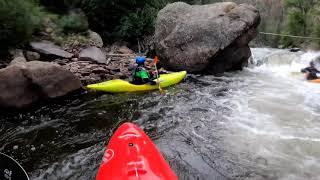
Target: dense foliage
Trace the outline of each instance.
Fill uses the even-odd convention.
[[[91,26],[94,30],[98,31],[102,36],[110,40],[119,39],[135,40],[145,34],[152,33],[154,26],[154,20],[159,10],[165,6],[167,2],[166,0],[134,0],[130,1],[126,0],[109,1],[101,0],[82,0],[81,6],[87,15]]]
[[[40,28],[41,24],[41,10],[33,1],[19,0],[0,0],[0,50],[7,49],[8,47],[17,45],[29,39],[34,31]]]
[[[71,9],[76,7],[80,4],[82,0],[38,0],[41,4],[51,11],[63,14],[67,12]]]
[[[70,33],[77,33],[86,32],[88,29],[88,22],[86,16],[79,12],[70,12],[70,13],[61,17],[59,21],[59,24],[62,29],[63,32],[67,34]]]
[[[130,41],[135,43],[144,36],[154,32],[154,23],[157,13],[161,9],[167,4],[178,0],[78,0],[0,0],[0,41],[6,43],[1,43],[0,48],[6,48],[10,46],[14,46],[29,39],[36,30],[41,28],[41,21],[48,14],[56,14],[58,29],[66,34],[84,32],[89,28],[99,33],[107,43],[118,40]],[[303,36],[309,36],[320,37],[320,2],[316,0],[232,0],[237,3],[250,3],[257,7],[260,11],[262,17],[262,21],[259,30],[265,32]],[[319,41],[276,36],[258,35],[258,41],[267,43],[272,46],[277,46],[280,44],[287,46],[298,46],[302,44],[312,44],[316,43],[320,45]],[[231,0],[184,0],[184,2],[191,4],[204,4]],[[78,12],[80,8],[84,13]]]
[[[311,36],[320,37],[318,33],[318,29],[320,28],[319,21],[319,2],[316,0],[285,0],[284,3],[286,9],[287,15],[287,25],[286,23],[285,33],[290,34],[302,36]],[[300,44],[305,42],[306,40],[301,39],[283,38],[283,43],[287,46],[292,45],[296,46]]]

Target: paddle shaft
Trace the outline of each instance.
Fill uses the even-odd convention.
[[[160,92],[162,92],[162,89],[160,85],[159,79],[159,75],[156,63],[153,65],[155,66],[157,81],[158,87]]]

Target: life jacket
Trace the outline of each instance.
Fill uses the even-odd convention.
[[[135,70],[134,74],[134,78],[137,78],[146,79],[150,78],[150,75],[148,71],[142,66],[138,66]]]
[[[144,84],[148,82],[149,82],[150,76],[149,72],[146,70],[144,66],[139,65],[134,71],[132,75],[131,82],[132,83],[138,85]]]

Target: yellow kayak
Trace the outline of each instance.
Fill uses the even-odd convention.
[[[136,85],[132,84],[127,81],[119,79],[114,79],[116,80],[112,80],[100,83],[88,85],[87,88],[90,89],[107,92],[114,93],[133,92],[146,91],[158,89],[158,85],[152,85],[148,84],[140,85]],[[182,72],[178,72],[166,74],[161,74],[159,78],[160,86],[163,88],[176,84],[183,80],[187,73],[186,71],[180,71]],[[158,80],[153,80],[156,81]]]

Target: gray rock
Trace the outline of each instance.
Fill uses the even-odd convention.
[[[298,52],[302,49],[295,47],[293,48],[292,49],[291,47],[290,52]]]
[[[118,53],[123,54],[133,54],[134,52],[126,46],[122,46],[118,48],[120,49],[117,50]]]
[[[10,55],[14,57],[12,58],[23,57],[24,57],[23,50],[19,49],[12,49],[10,50],[9,51]]]
[[[106,57],[105,53],[102,52],[99,48],[95,47],[91,47],[87,48],[81,51],[79,55],[79,60],[82,61],[92,61],[100,63],[106,63]]]
[[[104,44],[102,39],[100,35],[97,33],[90,30],[89,31],[90,44],[91,46],[95,46],[101,48],[102,48]]]
[[[107,72],[107,70],[101,67],[96,67],[98,68],[95,68],[91,71],[94,73],[98,74],[102,74]]]
[[[190,5],[180,2],[167,5],[167,6],[159,12],[156,22],[155,39],[156,44],[155,47],[157,55],[160,57],[160,62],[166,69],[173,70],[186,70],[193,73],[201,73],[218,74],[230,70],[240,69],[246,65],[251,54],[248,44],[257,34],[256,29],[260,22],[260,16],[258,10],[252,6],[244,4],[238,5],[231,2],[224,2],[206,5]]]
[[[13,56],[13,60],[11,61],[9,65],[12,65],[20,63],[26,63],[27,61],[23,53],[23,50],[19,49],[13,49],[8,52]]]
[[[17,108],[22,108],[27,107],[36,102],[42,99],[54,98],[62,96],[67,94],[81,87],[80,80],[69,71],[53,63],[42,62],[36,61],[33,61],[21,64],[12,65],[6,68],[0,70],[0,106],[4,107]]]
[[[28,61],[35,61],[40,59],[40,54],[36,52],[31,51],[27,51],[25,54]]]
[[[68,58],[68,59],[73,57],[73,54],[70,53],[65,51],[60,47],[56,45],[55,45],[51,42],[45,41],[41,41],[43,42],[31,42],[30,44],[33,49],[41,54],[49,55],[49,56],[51,55],[64,58]]]
[[[9,66],[12,65],[22,63],[26,63],[27,62],[25,58],[23,57],[18,57],[14,58],[10,63]]]
[[[71,61],[75,61],[74,62],[79,60],[77,59],[79,58],[72,58]]]

